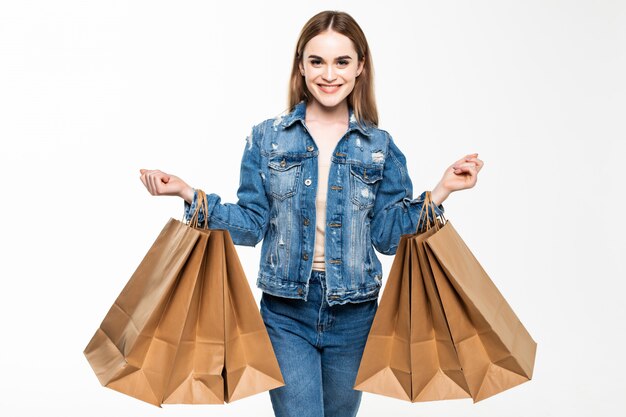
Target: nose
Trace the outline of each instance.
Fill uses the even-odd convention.
[[[332,82],[336,79],[336,77],[334,73],[334,69],[332,65],[328,65],[325,73],[323,77],[324,81],[331,83]]]

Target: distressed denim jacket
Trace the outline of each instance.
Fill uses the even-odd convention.
[[[227,229],[236,245],[254,246],[263,239],[257,285],[264,292],[281,297],[307,299],[309,279],[312,269],[316,219],[316,195],[318,176],[318,149],[305,124],[305,102],[299,102],[292,111],[254,126],[246,141],[241,164],[237,204],[223,203],[217,194],[207,194],[209,213],[200,213],[199,220],[203,226],[206,215],[209,229]],[[349,127],[332,153],[327,196],[325,242],[326,297],[329,305],[369,301],[377,298],[382,284],[382,266],[374,250],[387,255],[395,254],[401,235],[415,233],[425,194],[412,198],[412,183],[407,172],[406,159],[387,132],[371,125],[360,126],[350,107]],[[197,204],[197,191],[191,204],[185,202],[185,217],[188,221]],[[444,213],[444,207],[431,206],[437,215]]]

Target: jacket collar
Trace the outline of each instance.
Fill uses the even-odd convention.
[[[278,124],[279,122],[284,129],[288,127],[298,120],[305,126],[306,102],[303,100],[297,104],[292,111],[282,117],[282,122],[279,118]],[[354,114],[352,106],[348,106],[349,108],[349,121],[348,132],[353,130],[357,130],[367,137],[371,136],[370,128],[367,126],[363,126],[358,123]]]

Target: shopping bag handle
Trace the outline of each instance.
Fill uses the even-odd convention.
[[[188,224],[189,226],[194,228],[198,228],[198,220],[201,207],[205,217],[203,229],[208,229],[208,221],[207,217],[208,209],[208,202],[207,197],[205,192],[199,189],[196,189],[197,193],[196,199],[197,203],[194,212],[193,212]]]
[[[443,214],[439,215],[440,219],[438,219],[435,211],[435,204],[432,199],[431,191],[426,191],[424,201],[419,216],[416,229],[415,234],[421,233],[429,230],[433,227],[437,229],[437,230],[445,224],[446,220]]]

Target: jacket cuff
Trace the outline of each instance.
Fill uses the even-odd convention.
[[[192,202],[191,204],[184,200],[184,217],[187,222],[191,221],[191,217],[196,208],[197,204],[197,191],[194,187],[194,193],[193,197]],[[202,222],[204,219],[204,213],[201,211],[199,214],[198,219],[198,223]]]
[[[204,209],[201,207],[198,214],[198,227],[205,227],[204,224],[205,219],[208,219],[208,226],[210,229],[210,224],[212,220],[212,214],[216,206],[220,204],[221,198],[220,196],[214,193],[206,194],[208,207],[206,209],[206,214]],[[184,200],[184,215],[187,222],[189,222],[198,204],[198,192],[194,187],[194,194],[191,205]]]

